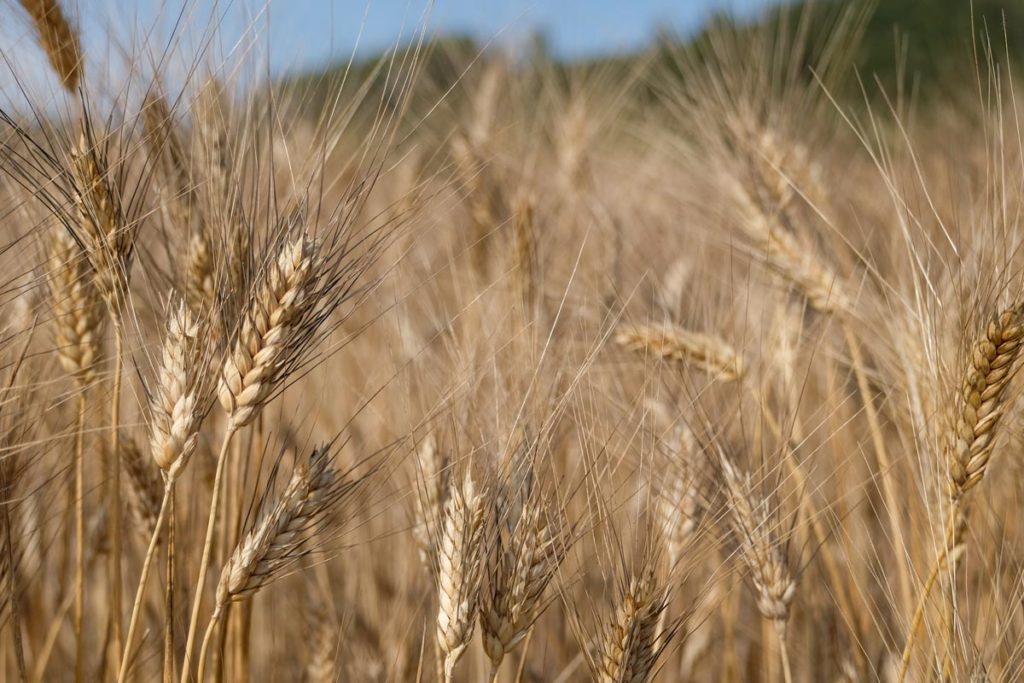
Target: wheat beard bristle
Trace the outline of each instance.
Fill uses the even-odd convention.
[[[973,344],[961,388],[955,395],[953,401],[954,411],[951,428],[947,432],[947,459],[950,481],[950,496],[955,499],[976,485],[983,478],[994,447],[998,426],[1004,413],[1006,389],[1013,376],[1024,331],[1024,305],[1018,305],[1004,311],[988,323],[984,335]]]
[[[263,284],[245,316],[237,341],[223,367],[219,393],[220,403],[228,415],[232,426],[237,429],[250,423],[283,378],[294,355],[296,339],[305,316],[315,304],[310,295],[316,283],[315,245],[310,237],[303,235],[283,247],[277,260],[271,264]]]

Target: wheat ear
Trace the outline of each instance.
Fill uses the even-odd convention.
[[[487,587],[481,592],[480,621],[484,649],[492,664],[492,680],[496,680],[502,660],[527,635],[547,604],[543,597],[546,588],[554,576],[568,549],[568,543],[561,520],[544,509],[536,492],[530,492],[523,506],[508,506],[501,504],[502,497],[495,498],[499,502],[493,506],[493,530],[487,544]]]
[[[749,473],[741,473],[726,457],[721,456],[721,468],[727,496],[730,524],[739,543],[740,555],[747,568],[757,596],[757,606],[763,617],[773,624],[779,640],[779,654],[786,682],[791,683],[792,679],[785,635],[790,613],[790,606],[796,593],[796,582],[787,563],[785,542],[778,537],[776,529],[777,513],[772,501],[757,494]]]
[[[436,628],[438,648],[442,656],[443,677],[446,683],[451,682],[455,667],[471,640],[479,592],[484,510],[483,497],[476,489],[468,470],[462,483],[452,482],[449,493],[438,550],[438,591],[439,603]]]
[[[602,683],[647,683],[653,679],[657,661],[664,649],[664,644],[659,645],[656,630],[662,614],[668,607],[668,589],[658,586],[652,569],[631,577],[616,608],[615,616],[606,627],[599,655],[597,679]]]
[[[725,341],[715,337],[691,331],[673,324],[662,323],[649,325],[621,325],[616,331],[615,342],[631,351],[650,354],[671,361],[693,363],[717,379],[728,381],[741,379],[745,366],[740,354]]]
[[[424,438],[417,451],[418,468],[415,504],[415,523],[412,530],[421,561],[431,577],[436,579],[437,569],[437,559],[436,552],[440,527],[449,488],[450,470],[450,463],[446,452],[438,447],[435,436],[431,433]]]
[[[65,16],[58,0],[21,0],[21,4],[32,18],[38,32],[39,41],[43,48],[52,67],[60,78],[64,88],[70,93],[74,95],[81,78],[82,68],[82,58],[78,35]]]

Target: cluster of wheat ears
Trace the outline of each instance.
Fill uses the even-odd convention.
[[[1024,408],[1016,400],[1024,327],[1024,150],[1012,80],[1000,66],[998,41],[976,40],[976,66],[958,96],[918,105],[910,93],[851,85],[850,49],[865,19],[862,11],[838,11],[825,37],[811,30],[803,11],[765,30],[717,28],[702,43],[622,65],[572,69],[484,52],[467,58],[422,40],[387,55],[373,69],[285,89],[256,79],[237,43],[219,62],[217,33],[183,12],[171,40],[157,50],[155,34],[105,63],[83,51],[78,19],[56,0],[25,0],[2,11],[21,23],[23,43],[0,47],[9,82],[0,111],[1,275],[0,302],[0,676],[3,680],[230,681],[784,681],[1018,680],[1024,673],[1024,528],[1016,524],[1024,475]],[[18,76],[33,54],[50,62],[45,83]],[[186,32],[199,33],[199,55],[183,56]]]

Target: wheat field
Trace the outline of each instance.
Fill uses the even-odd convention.
[[[427,38],[426,27],[368,67],[290,83],[266,81],[258,51],[218,51],[216,27],[189,25],[199,40],[146,38],[95,56],[80,37],[86,2],[11,0],[3,7],[23,39],[0,48],[9,83],[0,106],[0,673],[9,681],[379,681],[529,683],[688,681],[1017,681],[1024,675],[1024,529],[1018,528],[1024,437],[1019,372],[1024,325],[1024,134],[1000,28],[974,24],[974,63],[927,104],[855,71],[850,56],[869,14],[859,6],[795,10],[774,26],[712,28],[698,45],[665,46],[647,58],[575,69],[486,49],[459,53]],[[827,31],[808,30],[812,10],[828,16]]]

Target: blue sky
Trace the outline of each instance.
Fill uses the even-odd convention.
[[[433,9],[430,24],[435,30],[468,32],[480,38],[496,37],[504,42],[514,41],[534,28],[542,30],[561,54],[572,56],[591,55],[609,51],[632,49],[642,45],[658,25],[667,25],[683,31],[694,31],[713,11],[727,9],[746,15],[756,14],[768,4],[768,0],[438,0]],[[305,46],[311,53],[307,58],[316,59],[330,51],[331,42],[340,49],[350,48],[360,26],[362,30],[361,40],[370,50],[392,42],[403,21],[415,21],[424,8],[423,0],[341,0],[314,2],[307,0],[294,0],[290,2],[270,2],[272,24],[278,26],[279,35],[291,26],[296,28],[290,35],[306,34]],[[275,58],[287,59],[283,52]]]
[[[243,33],[244,26],[260,26],[259,51],[269,45],[271,69],[276,72],[322,63],[349,53],[357,46],[366,54],[392,45],[402,33],[409,37],[421,22],[429,3],[425,0],[212,0],[106,0],[108,12],[93,15],[121,24],[148,24],[154,16],[162,15],[164,32],[170,34],[170,20],[188,6],[186,22],[197,28],[205,25],[212,14],[224,17],[221,34],[226,39],[222,49],[230,50],[233,37]],[[577,57],[635,49],[645,44],[659,25],[687,33],[696,29],[715,11],[729,10],[743,16],[754,16],[770,4],[772,0],[436,0],[430,12],[429,25],[432,31],[468,33],[482,39],[514,46],[535,30],[543,32],[559,55]],[[93,10],[101,0],[76,0],[83,8],[87,2]]]
[[[277,73],[319,65],[347,57],[354,49],[363,54],[374,53],[413,35],[424,19],[429,0],[61,0],[73,16],[80,18],[88,71],[94,74],[106,70],[90,63],[115,64],[120,50],[136,54],[139,44],[148,44],[150,53],[159,53],[172,35],[187,44],[182,54],[195,56],[212,23],[220,24],[213,62],[244,52]],[[774,0],[435,0],[427,23],[431,31],[443,33],[460,32],[513,48],[534,31],[541,31],[557,54],[567,57],[583,57],[631,50],[643,46],[660,26],[684,33],[695,31],[713,12],[727,10],[749,18],[764,10]],[[0,21],[0,53],[26,82],[50,80],[30,24],[15,0],[0,0],[0,15],[20,17],[20,21]],[[9,69],[0,69],[0,97],[12,94],[13,83]],[[117,66],[105,71],[108,78],[119,79]]]

